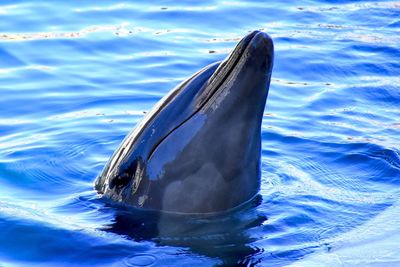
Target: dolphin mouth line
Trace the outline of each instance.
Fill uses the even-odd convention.
[[[204,105],[206,101],[207,103],[218,90],[221,85],[223,84],[233,71],[247,49],[253,39],[260,31],[255,31],[250,35],[248,40],[242,44],[238,44],[233,51],[235,51],[238,47],[240,45],[238,53],[231,53],[228,59],[222,62],[206,83],[207,86],[210,86],[210,88],[205,94],[198,102],[197,106],[200,110]],[[198,110],[196,108],[195,114]]]
[[[201,110],[205,105],[215,94],[221,86],[231,74],[242,57],[253,39],[260,31],[254,31],[247,41],[242,46],[242,50],[237,53],[232,53],[229,58],[220,65],[205,84],[203,86],[211,85],[211,88],[207,92],[204,97],[201,98],[199,102],[196,106],[196,110],[189,116],[184,120],[172,129],[153,146],[147,158],[147,161],[151,159],[155,151],[161,143],[177,129],[189,120]],[[233,51],[235,51],[238,46],[237,45]],[[227,69],[227,72],[222,70]]]

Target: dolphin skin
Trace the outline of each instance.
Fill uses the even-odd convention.
[[[272,39],[264,32],[254,31],[243,38],[225,60],[205,67],[180,84],[159,102],[123,141],[95,181],[95,188],[102,197],[138,208],[178,213],[199,214],[220,212],[234,208],[250,200],[257,195],[260,186],[261,124],[269,88],[274,56]]]

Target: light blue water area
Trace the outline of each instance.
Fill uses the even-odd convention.
[[[400,231],[400,225],[390,223],[392,217],[398,216],[400,189],[400,3],[388,1],[184,1],[138,1],[134,2],[100,1],[32,1],[1,1],[0,9],[0,266],[205,266],[241,263],[262,266],[302,265],[303,259],[322,253],[334,253],[340,244],[336,264],[352,259],[351,264],[400,263],[399,237],[391,234]],[[98,199],[93,187],[93,181],[124,137],[156,102],[181,81],[206,65],[224,58],[243,36],[255,29],[267,31],[275,42],[275,62],[270,91],[262,126],[262,185],[259,198],[242,210],[209,218],[186,218],[147,213],[114,207]],[[368,254],[363,249],[340,253],[355,238],[372,251],[378,252],[382,242],[386,252],[359,262],[356,258]],[[313,264],[323,264],[320,259]]]

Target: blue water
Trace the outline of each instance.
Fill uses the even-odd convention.
[[[338,253],[337,265],[350,258],[353,264],[400,263],[400,236],[393,234],[400,231],[399,215],[400,179],[400,3],[387,1],[253,1],[151,1],[122,2],[80,1],[31,1],[1,1],[0,9],[0,266],[203,266],[241,264],[264,266],[302,265],[303,261],[314,255]],[[275,64],[262,129],[262,186],[259,197],[241,210],[208,218],[178,217],[136,211],[113,206],[99,199],[93,189],[93,181],[124,137],[156,102],[181,81],[207,64],[223,59],[245,34],[256,29],[267,31],[275,42]],[[348,245],[357,249],[346,258],[339,252]],[[358,238],[360,247],[350,245]],[[368,240],[372,232],[375,239]],[[323,260],[313,262],[323,265]]]

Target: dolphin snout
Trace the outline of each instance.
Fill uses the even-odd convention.
[[[254,68],[259,68],[263,71],[272,70],[272,66],[274,51],[273,42],[271,37],[267,33],[259,31],[255,31],[249,35],[253,36],[249,42],[247,49],[247,54],[249,58],[252,63],[251,63]]]
[[[273,49],[273,43],[272,39],[267,33],[258,31],[257,32],[252,39],[251,38],[250,45],[251,45],[255,48],[263,50],[270,51]]]

